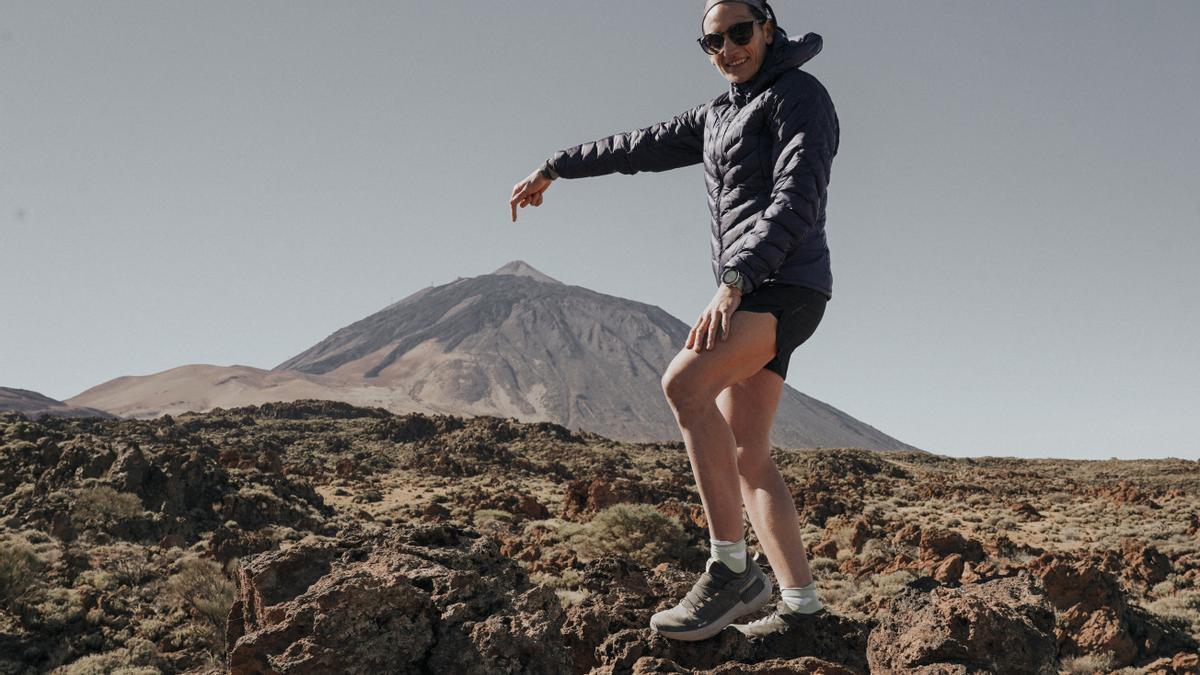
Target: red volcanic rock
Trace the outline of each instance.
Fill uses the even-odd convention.
[[[892,542],[897,545],[918,545],[920,541],[922,533],[920,526],[915,523],[907,523],[893,535]]]
[[[855,553],[860,553],[866,541],[871,538],[871,530],[866,520],[860,517],[856,519],[850,526],[850,546]]]
[[[813,556],[836,559],[838,551],[838,546],[836,541],[832,539],[827,539],[813,547],[812,552]]]
[[[1043,518],[1042,514],[1028,501],[1012,503],[1009,507],[1023,520],[1037,521]]]
[[[570,672],[570,659],[559,633],[564,613],[556,595],[548,587],[531,585],[515,563],[499,555],[494,541],[473,532],[443,525],[426,525],[325,542],[303,541],[290,548],[245,558],[238,572],[239,595],[230,613],[227,633],[231,674],[363,672]]]
[[[1094,560],[1081,559],[1065,554],[1045,553],[1027,564],[1027,569],[1037,577],[1059,616],[1054,630],[1062,655],[1069,656],[1096,653],[1107,651],[1114,655],[1116,667],[1120,668],[1197,647],[1194,639],[1140,608],[1130,605],[1116,577],[1109,571],[1099,567]]]
[[[938,560],[953,554],[959,554],[966,561],[977,562],[983,560],[984,556],[982,544],[978,541],[967,538],[956,532],[939,528],[924,530],[921,534],[919,545],[920,556],[922,560]]]
[[[575,658],[573,672],[610,673],[630,673],[641,660],[641,672],[710,672],[723,667],[729,672],[778,672],[758,669],[766,662],[809,658],[837,665],[855,673],[866,673],[866,639],[873,622],[855,620],[831,614],[786,635],[778,635],[759,640],[749,640],[732,628],[702,642],[682,642],[664,638],[648,629],[650,615],[677,602],[696,579],[695,571],[664,563],[648,571],[617,557],[582,564],[579,571],[587,596],[580,605],[569,608],[560,632]]]
[[[840,515],[828,519],[825,526],[826,539],[839,539],[847,542],[852,550],[856,553],[860,553],[866,541],[872,537],[872,530],[866,518],[858,516],[851,519],[849,515]]]
[[[1193,652],[1181,652],[1170,658],[1164,657],[1153,662],[1144,667],[1143,672],[1147,675],[1195,675],[1200,672],[1200,654]]]
[[[854,496],[844,497],[834,493],[827,483],[817,478],[793,492],[793,499],[796,504],[799,516],[802,521],[818,526],[825,526],[828,519],[839,515],[856,512],[861,509],[861,498]]]
[[[983,562],[965,564],[963,573],[960,579],[961,583],[977,583],[998,578],[1016,576],[1022,568],[1008,562],[983,561]]]
[[[1155,547],[1137,539],[1129,538],[1122,541],[1122,551],[1127,575],[1150,586],[1165,580],[1172,572],[1172,565],[1168,557],[1159,551]]]
[[[543,519],[551,517],[548,509],[534,497],[530,495],[511,490],[508,490],[493,494],[489,494],[481,491],[459,497],[459,502],[465,505],[470,512],[482,509],[494,509],[504,511],[513,515],[516,521],[520,521],[528,519]]]
[[[352,478],[359,475],[359,462],[350,457],[343,457],[338,460],[336,464],[335,471],[336,475],[340,478]]]
[[[707,520],[701,503],[686,503],[672,498],[661,503],[655,504],[655,508],[659,513],[675,519],[683,524],[685,529],[695,533],[702,534],[707,531]]]
[[[753,664],[737,663],[725,663],[715,668],[699,671],[683,667],[668,659],[647,656],[639,658],[634,664],[631,671],[632,675],[646,675],[668,673],[695,673],[700,672],[718,674],[745,673],[763,675],[790,675],[801,673],[808,675],[857,675],[857,673],[840,665],[814,657],[802,657],[794,659],[772,659]]]
[[[597,477],[592,479],[578,479],[570,481],[567,485],[562,508],[564,518],[585,519],[592,514],[619,503],[637,503],[656,504],[672,498],[682,501],[688,501],[690,496],[684,487],[661,482],[636,481],[626,478]]]
[[[909,570],[914,568],[916,561],[904,554],[899,554],[888,564],[875,570],[875,574],[884,575],[889,574],[904,569]]]
[[[1063,619],[1063,624],[1055,629],[1059,643],[1067,648],[1068,653],[1084,654],[1105,650],[1112,651],[1119,667],[1131,664],[1137,655],[1137,648],[1122,621],[1127,605],[1116,579],[1109,573],[1083,561],[1061,559],[1047,552],[1029,564],[1028,568],[1036,575]]]
[[[1123,479],[1114,484],[1106,484],[1093,488],[1092,492],[1094,496],[1113,501],[1120,504],[1143,505],[1153,509],[1163,508],[1151,496],[1133,481],[1127,479]]]
[[[435,522],[442,522],[448,520],[451,516],[451,511],[446,507],[441,504],[434,502],[430,502],[421,509],[421,515],[426,519]]]
[[[935,568],[932,575],[935,579],[942,583],[958,583],[964,571],[964,560],[962,555],[955,553],[943,559]]]
[[[883,620],[869,635],[867,654],[871,672],[967,673],[972,672],[1023,673],[1053,675],[1058,672],[1057,649],[1052,635],[1054,612],[1028,574],[955,588],[938,587],[927,593],[911,588],[894,597],[886,608],[877,614]]]

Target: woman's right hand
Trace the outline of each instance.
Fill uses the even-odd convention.
[[[543,194],[553,181],[542,176],[539,169],[514,186],[510,203],[512,223],[516,221],[518,206],[524,208],[528,203],[536,207],[541,205],[543,201]]]

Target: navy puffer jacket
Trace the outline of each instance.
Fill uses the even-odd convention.
[[[728,91],[667,121],[631,132],[625,132],[555,152],[549,166],[563,178],[580,178],[614,173],[658,172],[703,162],[711,217],[712,269],[718,285],[724,267],[736,267],[750,282],[750,292],[765,284],[792,284],[810,287],[832,297],[830,258],[824,231],[828,183],[839,140],[839,122],[830,96],[816,77],[798,68],[821,50],[822,38],[813,32],[792,40],[778,27],[759,71],[745,83],[731,83]]]

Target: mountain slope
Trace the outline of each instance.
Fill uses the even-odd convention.
[[[69,405],[34,391],[24,389],[5,387],[0,387],[0,411],[13,411],[22,413],[31,418],[46,414],[62,417],[94,417],[111,418],[115,415],[93,408]]]
[[[72,404],[93,406],[125,416],[152,417],[161,414],[315,397],[396,411],[510,417],[529,422],[548,421],[626,441],[681,440],[681,435],[661,388],[662,373],[685,343],[690,327],[659,307],[559,282],[517,259],[492,272],[421,290],[339,330],[268,371],[244,366],[189,365],[149,376],[118,378],[68,399]],[[909,446],[833,407],[785,386],[772,432],[772,443],[790,447],[856,447],[881,450],[913,450]]]

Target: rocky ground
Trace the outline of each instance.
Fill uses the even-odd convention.
[[[774,451],[798,505],[821,598],[832,614],[785,638],[749,642],[733,629],[701,643],[669,642],[646,629],[651,613],[675,603],[695,579],[707,554],[707,532],[682,444],[624,444],[550,424],[526,424],[496,418],[402,415],[325,401],[299,401],[141,421],[43,418],[0,413],[0,673],[325,673],[329,672],[546,673],[866,673],[1198,673],[1200,663],[1200,462],[971,459],[840,449]]]

